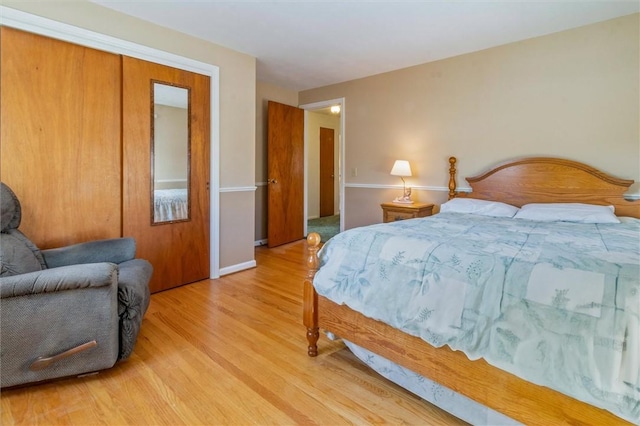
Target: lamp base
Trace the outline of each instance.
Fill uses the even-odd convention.
[[[410,187],[408,188],[405,186],[403,186],[403,196],[397,197],[393,200],[394,203],[403,204],[412,204],[415,202],[411,200],[411,193],[412,191]]]
[[[393,203],[402,204],[412,204],[415,202],[412,200],[408,200],[400,198],[401,199],[396,199],[392,201]]]

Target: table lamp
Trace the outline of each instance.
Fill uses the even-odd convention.
[[[406,189],[406,183],[404,177],[408,177],[412,176],[412,174],[409,162],[405,160],[396,160],[394,164],[390,174],[394,176],[400,176],[403,182],[403,196],[396,198],[393,203],[412,204],[413,202],[410,198],[411,192],[411,188]]]

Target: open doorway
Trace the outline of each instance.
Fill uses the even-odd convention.
[[[321,235],[323,243],[344,228],[344,185],[343,181],[344,135],[344,98],[340,98],[300,106],[305,110],[305,164],[304,221],[305,226],[304,235],[313,232],[317,232]]]

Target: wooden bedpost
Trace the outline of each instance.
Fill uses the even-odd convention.
[[[456,157],[451,156],[449,159],[450,166],[449,171],[450,176],[449,181],[449,200],[450,200],[456,196],[456,181],[455,179],[456,169],[455,165],[457,160]]]
[[[318,301],[317,294],[313,286],[313,279],[318,269],[319,263],[317,254],[320,247],[321,238],[318,233],[312,232],[307,237],[308,250],[307,257],[307,262],[308,272],[304,284],[303,309],[303,322],[307,329],[308,355],[314,357],[318,355],[317,344],[319,336],[317,307]]]

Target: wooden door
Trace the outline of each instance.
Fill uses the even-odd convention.
[[[149,259],[155,270],[149,287],[153,293],[209,277],[209,219],[210,105],[210,77],[123,56],[123,233],[136,239],[139,258]],[[154,223],[152,204],[152,108],[151,110],[153,82],[187,88],[189,92],[189,116],[188,121],[190,128],[189,177],[188,184],[190,211],[188,220],[158,224]]]
[[[41,248],[50,248],[97,239],[121,236],[121,73],[121,56],[1,26],[0,31],[0,85],[0,178],[15,191],[22,205],[22,222],[19,228]]]
[[[319,169],[320,179],[320,201],[319,203],[320,217],[331,216],[335,214],[334,203],[335,176],[334,155],[334,129],[320,127],[320,165]]]
[[[268,106],[268,147],[267,151],[268,163],[268,247],[274,247],[303,238],[304,228],[304,208],[303,204],[304,184],[304,110],[291,106],[269,101]]]

